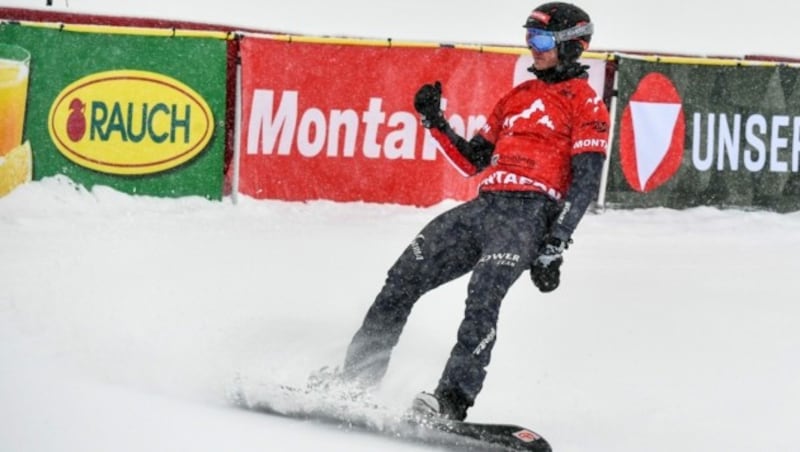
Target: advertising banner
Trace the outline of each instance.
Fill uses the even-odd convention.
[[[421,125],[413,106],[413,96],[421,84],[442,81],[445,117],[459,134],[469,138],[483,125],[495,102],[512,87],[531,75],[524,69],[532,63],[529,55],[484,52],[450,47],[414,47],[340,44],[320,42],[291,42],[245,36],[240,44],[242,63],[242,110],[239,192],[252,197],[289,200],[328,199],[338,201],[360,201],[427,206],[449,199],[463,200],[474,197],[479,178],[465,178],[439,153],[437,143]],[[602,86],[602,75],[596,83]]]
[[[24,48],[11,44],[0,42],[0,197],[5,195],[20,185],[30,181],[32,176],[31,153],[29,142],[23,142],[23,133],[30,69],[30,53]]]
[[[196,195],[220,200],[223,187],[223,160],[225,148],[226,68],[226,42],[224,38],[161,36],[139,29],[137,35],[128,34],[120,27],[96,27],[97,32],[18,25],[1,24],[0,41],[25,49],[30,55],[23,141],[30,148],[34,180],[61,174],[88,188],[98,184],[106,185],[127,193],[170,197]]]
[[[618,103],[615,138],[611,157],[606,197],[608,204],[623,207],[643,207],[660,206],[678,208],[697,206],[728,206],[762,208],[779,211],[800,210],[800,68],[782,65],[690,64],[668,64],[621,57],[618,67]]]

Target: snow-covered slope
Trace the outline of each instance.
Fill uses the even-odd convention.
[[[415,446],[232,410],[224,398],[235,376],[301,384],[310,370],[337,363],[383,279],[384,272],[421,226],[447,204],[428,209],[382,205],[256,201],[246,198],[238,205],[190,198],[177,200],[131,197],[103,187],[87,192],[60,178],[25,185],[0,201],[0,340],[0,450],[17,451],[319,450],[323,442],[327,450],[414,450]],[[798,351],[797,254],[800,249],[800,215],[697,209],[682,211],[655,209],[587,215],[567,256],[561,289],[542,296],[525,277],[512,288],[502,310],[497,344],[485,389],[470,414],[474,420],[514,422],[536,428],[561,451],[672,451],[678,441],[684,451],[792,451],[800,404]],[[422,298],[411,317],[378,397],[390,404],[404,404],[419,390],[433,388],[453,341],[461,313],[466,280],[461,278]]]

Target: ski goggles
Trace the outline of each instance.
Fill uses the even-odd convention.
[[[539,52],[545,52],[551,50],[556,47],[557,42],[553,32],[534,28],[527,28],[526,41],[529,48],[534,49]]]
[[[593,33],[593,23],[584,23],[568,29],[559,31],[550,31],[537,28],[526,28],[526,42],[530,49],[534,49],[539,52],[544,52],[554,49],[558,43],[582,37]]]

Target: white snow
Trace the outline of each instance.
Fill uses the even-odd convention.
[[[328,427],[234,410],[226,403],[226,392],[237,375],[298,383],[319,366],[338,363],[392,262],[425,223],[453,202],[427,209],[357,203],[256,201],[245,197],[236,205],[193,198],[175,200],[128,196],[100,186],[88,192],[59,177],[25,185],[0,201],[0,450],[12,452],[277,451],[397,451],[430,449],[373,436],[352,434]],[[565,258],[562,288],[542,296],[524,275],[505,299],[487,383],[470,415],[472,420],[519,423],[544,433],[558,452],[797,451],[796,429],[800,422],[800,288],[800,215],[698,208],[687,210],[650,209],[586,215]],[[267,5],[231,0],[210,6],[202,2],[110,2],[69,0],[69,9],[56,0],[56,8],[78,11],[176,17],[320,34],[514,42],[522,35],[517,27],[535,2],[403,2],[387,7],[379,2],[314,2],[309,0]],[[794,53],[793,39],[770,39],[790,31],[791,4],[771,25],[765,38],[751,39],[761,21],[739,26],[748,16],[735,7],[721,11],[715,2],[693,2],[704,23],[673,3],[582,1],[600,24],[596,42],[604,47],[637,47],[683,51]],[[462,278],[423,297],[413,312],[378,397],[390,404],[404,404],[420,390],[433,388],[452,344],[463,307],[466,279]],[[7,6],[41,6],[44,2],[6,1]],[[750,48],[739,44],[748,35]]]
[[[174,200],[128,196],[100,186],[89,193],[58,177],[21,187],[0,201],[0,285],[3,293],[0,304],[0,451],[321,450],[399,450],[418,448],[368,436],[347,435],[332,429],[234,411],[225,405],[225,393],[238,373],[250,379],[302,383],[310,370],[337,363],[391,263],[424,223],[451,203],[428,209],[383,205],[257,201],[245,197],[238,205],[192,198]],[[524,276],[512,289],[504,303],[495,351],[486,386],[471,414],[472,420],[517,422],[540,430],[561,451],[673,451],[677,443],[684,451],[796,451],[794,432],[800,418],[798,304],[797,285],[800,215],[698,208],[685,211],[653,209],[587,215],[567,255],[562,288],[542,296]],[[466,280],[462,278],[423,297],[413,313],[378,397],[390,404],[404,404],[419,390],[433,388],[453,341],[461,312]]]

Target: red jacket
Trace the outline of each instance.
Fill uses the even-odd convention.
[[[571,156],[585,152],[596,152],[605,154],[607,148],[609,113],[604,103],[585,78],[574,78],[558,83],[546,83],[540,80],[531,80],[518,85],[498,101],[485,125],[478,133],[486,140],[494,145],[491,164],[482,172],[481,191],[537,191],[546,193],[556,200],[562,199],[571,183]],[[432,129],[432,133],[454,165],[467,175],[476,174],[481,170],[463,156],[443,132]]]

